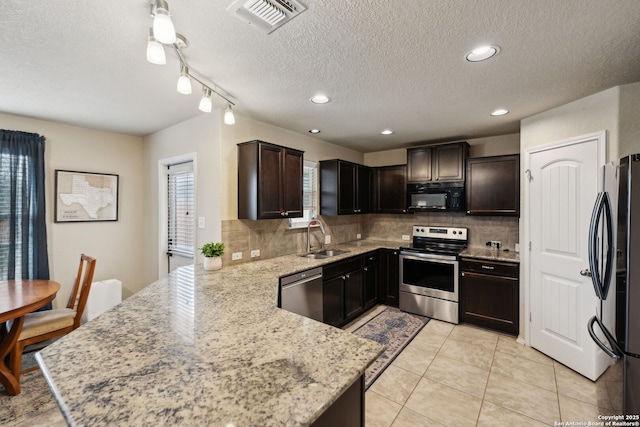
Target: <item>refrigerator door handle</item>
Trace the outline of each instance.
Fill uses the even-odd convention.
[[[624,355],[624,351],[620,347],[615,339],[602,323],[600,319],[596,316],[593,316],[588,323],[588,330],[589,334],[595,343],[608,355],[612,358],[617,361]],[[594,329],[594,323],[598,323],[600,329],[609,343],[613,349],[608,348],[596,335]]]
[[[589,245],[588,249],[589,261],[589,269],[591,272],[592,281],[596,294],[600,300],[606,300],[610,285],[613,266],[614,252],[612,231],[613,233],[613,225],[611,203],[607,192],[600,192],[597,197],[592,214],[589,231]],[[598,244],[600,240],[598,232],[602,218],[604,220],[603,229],[603,234],[606,239],[607,249],[606,254],[601,254],[605,257],[604,264],[601,269]]]

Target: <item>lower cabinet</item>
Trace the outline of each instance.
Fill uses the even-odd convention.
[[[382,303],[389,306],[398,307],[399,305],[399,249],[385,249],[380,249],[379,292],[380,292],[379,297]]]
[[[515,335],[519,334],[519,267],[517,263],[490,261],[462,258],[460,264],[461,277],[460,284],[460,321],[470,323]]]
[[[379,251],[376,251],[365,254],[363,273],[364,301],[364,310],[368,309],[376,304],[379,300],[379,260],[380,256]]]
[[[378,251],[373,251],[366,254],[352,257],[323,266],[323,315],[325,323],[339,327],[354,319],[378,301]]]

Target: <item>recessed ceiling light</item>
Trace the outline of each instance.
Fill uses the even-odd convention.
[[[470,62],[477,62],[485,60],[490,58],[494,56],[499,52],[500,48],[497,46],[491,46],[487,45],[485,46],[481,46],[472,50],[472,51],[468,52],[466,56],[466,60]]]
[[[313,134],[317,134],[321,132],[319,129],[309,129],[308,132]]]
[[[380,132],[383,135],[390,135],[394,133],[393,130],[389,129],[385,129]]]
[[[329,102],[330,100],[330,98],[328,96],[320,94],[314,96],[309,100],[313,103],[318,104],[324,104]]]
[[[503,109],[496,109],[489,115],[494,116],[500,116],[505,115],[509,113],[509,110]]]

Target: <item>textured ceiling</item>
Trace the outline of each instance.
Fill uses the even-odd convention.
[[[224,12],[232,0],[167,0],[178,32],[186,36],[190,45],[182,53],[197,75],[220,86],[232,96],[237,113],[305,134],[309,128],[321,128],[320,139],[366,152],[402,147],[421,141],[452,140],[518,132],[520,119],[617,85],[640,81],[640,1],[636,0],[401,0],[301,0],[309,10],[269,35]],[[147,0],[113,0],[106,2],[67,0],[1,0],[0,111],[97,129],[135,135],[146,135],[203,113],[197,109],[200,91],[196,84],[192,96],[179,95],[175,89],[180,63],[167,51],[167,66],[149,65],[144,57],[150,20]],[[464,55],[478,44],[496,44],[502,49],[497,57],[482,63],[466,63]],[[312,105],[308,98],[321,91],[333,99],[327,105]],[[489,113],[500,106],[512,111],[504,117],[489,117]],[[385,127],[396,132],[388,137],[378,134]]]

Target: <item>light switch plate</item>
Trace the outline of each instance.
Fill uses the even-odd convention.
[[[402,240],[408,241],[410,240],[410,236],[408,235],[402,235]]]
[[[232,260],[238,260],[242,259],[242,252],[236,252],[232,253]]]
[[[331,242],[331,235],[325,235],[325,244],[330,244]]]
[[[357,239],[361,239],[361,234],[359,233],[357,233],[356,236]]]
[[[254,250],[251,251],[251,256],[252,258],[259,257],[260,255],[260,250],[258,249]]]
[[[199,217],[198,218],[198,228],[200,229],[204,229],[205,227],[205,217],[201,217],[203,216]]]

